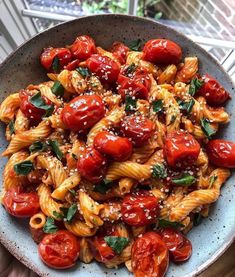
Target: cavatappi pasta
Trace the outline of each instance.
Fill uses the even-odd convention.
[[[13,216],[30,218],[29,224],[35,241],[39,242],[39,256],[49,266],[61,269],[73,266],[78,258],[85,264],[95,260],[104,264],[109,268],[123,264],[137,277],[160,277],[166,274],[169,258],[174,262],[183,262],[191,256],[192,245],[185,235],[198,223],[200,218],[208,216],[210,205],[218,200],[222,186],[230,175],[229,168],[235,167],[235,147],[232,142],[211,139],[220,126],[229,122],[229,116],[223,105],[230,95],[214,78],[207,74],[201,76],[198,71],[200,60],[195,56],[189,56],[182,59],[182,49],[174,42],[163,39],[154,39],[145,43],[143,49],[131,48],[119,42],[115,42],[109,50],[96,46],[92,38],[85,36],[78,36],[72,45],[65,48],[45,48],[40,58],[41,63],[48,73],[44,83],[31,85],[9,95],[0,105],[0,120],[6,124],[6,135],[9,145],[2,155],[9,158],[3,173],[2,203],[8,213]],[[54,252],[50,253],[45,250],[48,245]]]

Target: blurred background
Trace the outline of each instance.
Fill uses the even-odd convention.
[[[151,18],[174,28],[185,34],[208,50],[224,67],[235,80],[235,0],[114,0],[116,1],[108,0],[0,0],[0,62],[12,51],[19,45],[37,33],[62,22],[70,20],[82,16],[101,13],[117,13],[137,15]]]

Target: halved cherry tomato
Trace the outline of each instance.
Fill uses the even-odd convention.
[[[184,131],[176,131],[168,134],[165,141],[164,149],[164,153],[168,164],[173,167],[179,167],[190,166],[194,164],[197,159],[199,155],[200,149],[200,145],[195,138],[191,135]]]
[[[154,131],[155,127],[154,123],[150,120],[147,118],[143,116],[126,116],[123,120],[121,124],[121,131],[126,137],[131,138],[132,141],[135,146],[142,146],[144,142],[146,142],[152,135]]]
[[[94,139],[94,146],[96,150],[97,150],[101,153],[108,156],[113,159],[117,161],[124,161],[126,160],[131,156],[132,152],[132,143],[126,138],[114,135],[107,131],[103,131],[99,133],[98,133]]]
[[[71,46],[70,45],[70,50],[72,53],[73,57],[80,60],[81,61],[83,61],[89,58],[91,55],[96,53],[97,52],[94,40],[90,37],[86,35],[82,35],[84,36],[78,36]]]
[[[123,200],[121,209],[122,217],[123,221],[128,224],[132,226],[142,226],[155,222],[157,217],[159,214],[159,208],[158,199],[147,191],[142,190],[140,191],[134,192],[126,195]]]
[[[77,166],[78,170],[83,177],[90,181],[95,183],[98,182],[102,181],[103,178],[107,167],[107,162],[105,158],[98,151],[93,148],[86,148],[83,154],[81,154],[78,158]]]
[[[96,235],[93,239],[92,241],[93,247],[93,252],[96,260],[100,262],[106,262],[111,259],[115,257],[116,255],[112,248],[108,246],[104,239],[104,236],[100,236]]]
[[[190,241],[184,236],[183,237],[183,243],[173,251],[170,252],[170,258],[172,261],[176,263],[181,262],[187,261],[190,257],[192,253],[192,245]]]
[[[72,57],[70,50],[66,48],[54,48],[50,47],[45,49],[44,50],[40,57],[40,61],[43,67],[48,71],[53,71],[52,66],[53,60],[54,62],[55,57],[58,57],[60,67],[62,68],[70,62]]]
[[[97,54],[96,55],[92,55],[89,59],[86,60],[86,64],[90,71],[97,75],[100,80],[104,83],[113,84],[117,81],[118,75],[120,71],[120,65],[116,62],[110,58],[106,56],[102,56]]]
[[[53,234],[45,235],[43,239],[40,243],[38,249],[40,257],[44,263],[53,268],[60,269],[65,269],[74,266],[77,259],[79,255],[80,248],[80,244],[77,238],[73,234],[69,232],[64,230],[60,230]]]
[[[208,142],[207,146],[206,144],[206,149],[209,159],[210,162],[217,166],[221,166],[227,168],[235,168],[235,143],[221,139],[216,139]]]
[[[75,70],[79,65],[79,61],[80,60],[76,59],[72,61],[65,66],[64,65],[64,69],[66,69],[70,71]]]
[[[84,96],[80,96],[76,97],[66,105],[63,109],[61,113],[62,120],[67,127],[75,132],[81,131],[84,130],[89,129],[103,117],[105,113],[105,107],[100,96],[96,95],[82,95]]]
[[[3,199],[3,204],[8,213],[16,217],[30,217],[34,215],[38,211],[40,207],[39,202],[39,198],[37,194],[37,193],[32,192],[28,193],[21,193],[18,188],[13,188],[5,192]]]
[[[169,263],[169,254],[166,245],[159,235],[154,232],[147,232],[141,237],[137,238],[132,247],[132,266],[133,272],[136,277],[163,277],[167,270]]]
[[[230,97],[229,93],[221,86],[217,80],[208,74],[204,74],[206,75],[202,77],[202,79],[204,82],[202,86],[197,92],[197,94],[202,96],[206,99],[208,104],[214,106],[219,106],[224,104]]]
[[[131,66],[124,66],[121,71],[118,77],[117,81],[119,86],[118,89],[119,94],[121,95],[123,99],[124,99],[126,95],[134,96],[138,98],[147,99],[151,84],[151,81],[148,72],[144,69],[139,67],[133,70],[135,71],[128,73]]]
[[[144,47],[143,50],[144,55],[143,58],[144,59],[153,63],[165,65],[172,64],[178,64],[180,61],[182,57],[182,50],[180,46],[174,42],[170,40],[164,39],[152,39],[147,42]]]
[[[113,54],[119,61],[121,64],[125,64],[127,56],[127,55],[130,50],[126,45],[120,42],[114,42],[112,45],[111,50],[110,50]]]
[[[32,122],[30,123],[38,123],[42,118],[45,115],[46,111],[35,106],[30,102],[30,98],[35,94],[29,90],[22,90],[19,92],[20,104],[20,109],[25,116]],[[42,98],[45,102],[47,105],[51,105],[52,103],[50,100],[43,96],[42,97]]]

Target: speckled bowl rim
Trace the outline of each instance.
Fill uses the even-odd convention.
[[[179,34],[190,44],[196,45],[206,55],[208,59],[212,60],[220,70],[226,75],[230,81],[234,84],[233,80],[232,80],[228,74],[217,60],[203,48],[190,39],[182,33],[168,26],[151,19],[131,15],[117,14],[101,14],[97,15],[85,16],[69,21],[57,24],[56,26],[47,29],[35,35],[31,38],[16,48],[0,65],[0,70],[7,64],[20,48],[24,46],[38,37],[43,33],[49,32],[52,29],[56,29],[62,25],[66,25],[73,24],[73,22],[78,21],[78,22],[82,19],[86,18],[103,17],[107,17],[122,18],[126,19],[142,21],[143,23],[148,22],[154,23],[156,25],[161,26],[168,30],[173,31]],[[203,272],[217,260],[218,260],[229,247],[235,240],[235,232],[232,237],[227,241],[224,242],[223,247],[214,253],[211,258],[206,261],[199,267],[195,270],[189,274],[184,275],[180,277],[195,277]],[[23,258],[18,252],[16,247],[8,242],[3,235],[0,234],[0,241],[10,253],[26,266],[32,270],[36,273],[41,276],[45,276],[47,275],[43,272],[30,261]]]

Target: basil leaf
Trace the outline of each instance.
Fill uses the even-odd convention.
[[[64,219],[64,215],[55,211],[53,211],[53,215],[58,219]]]
[[[100,192],[98,193],[104,194],[110,189],[113,182],[110,180],[105,180],[104,178],[104,180],[95,186],[94,191],[96,192]]]
[[[181,110],[184,110],[188,113],[190,113],[194,104],[195,104],[195,100],[193,98],[188,102],[184,102],[182,101],[178,102],[179,106]]]
[[[192,80],[190,84],[189,90],[189,94],[193,96],[194,96],[197,91],[201,88],[204,82],[203,81],[198,79],[199,78],[196,78]]]
[[[33,169],[34,167],[32,162],[28,160],[29,161],[25,161],[15,164],[14,167],[14,171],[15,171],[17,175],[24,175],[24,176],[29,174]]]
[[[66,217],[66,221],[69,223],[71,223],[72,220],[77,211],[77,204],[73,204],[69,207]]]
[[[207,137],[208,138],[209,138],[216,133],[216,130],[211,127],[210,122],[208,119],[201,119],[201,126],[203,131]]]
[[[196,180],[195,177],[187,173],[185,173],[179,178],[172,179],[172,182],[177,185],[184,186],[188,186],[192,185],[195,181]]]
[[[153,110],[156,114],[157,113],[161,111],[162,111],[163,107],[163,100],[162,99],[158,99],[160,100],[153,101],[152,106],[153,106]]]
[[[126,75],[134,73],[137,67],[137,65],[136,65],[133,63],[127,67],[125,71],[125,73]]]
[[[76,191],[72,189],[68,189],[68,190],[75,198],[76,195]]]
[[[176,118],[176,117],[177,116],[173,115],[172,114],[171,119],[168,125],[168,126],[175,122]]]
[[[135,99],[131,96],[127,95],[125,98],[125,111],[127,112],[131,112],[136,110],[137,99]]]
[[[142,39],[136,39],[138,40],[131,41],[128,46],[129,46],[130,50],[135,51],[139,51],[140,49],[140,45],[142,41],[140,40]]]
[[[54,58],[51,66],[52,70],[54,73],[58,73],[60,69],[60,62],[58,57],[56,55],[55,58]]]
[[[47,217],[46,223],[44,224],[43,229],[44,233],[51,233],[49,234],[55,233],[58,229],[58,228],[54,223],[54,219],[50,217]]]
[[[63,154],[59,148],[59,145],[57,141],[55,140],[48,140],[48,144],[51,146],[52,150],[58,159],[61,160],[63,158]]]
[[[111,236],[105,236],[104,239],[107,244],[112,248],[117,255],[120,255],[125,247],[129,244],[130,240],[129,239],[125,237]]]
[[[209,182],[209,187],[210,189],[216,180],[217,180],[218,176],[214,175],[210,177]]]
[[[34,142],[29,148],[29,151],[32,152],[44,151],[46,149],[46,145],[45,143],[40,141],[38,141]]]
[[[73,153],[72,154],[73,159],[78,160],[77,156]]]
[[[158,227],[160,228],[164,228],[171,227],[177,229],[183,227],[185,227],[182,223],[178,222],[174,222],[163,219],[159,219],[158,222]]]
[[[91,73],[88,68],[84,67],[79,67],[75,70],[78,71],[80,75],[83,75],[81,76],[85,78],[91,75]]]
[[[64,94],[64,88],[60,82],[61,81],[56,80],[58,81],[55,81],[51,89],[52,93],[56,95],[57,96],[63,96]]]
[[[152,168],[152,177],[154,178],[163,179],[167,177],[167,173],[166,169],[164,165],[160,163],[155,164]]]
[[[202,217],[200,213],[195,213],[193,219],[193,224],[194,226],[198,226],[201,222],[202,221]]]
[[[41,93],[39,92],[37,93],[31,97],[30,96],[29,102],[34,106],[40,109],[46,110],[45,111],[45,115],[42,117],[47,117],[51,115],[52,114],[54,110],[54,106],[52,105],[47,105],[44,100],[41,96]]]
[[[14,134],[15,132],[14,122],[15,121],[11,120],[8,125],[9,127],[10,135]]]

